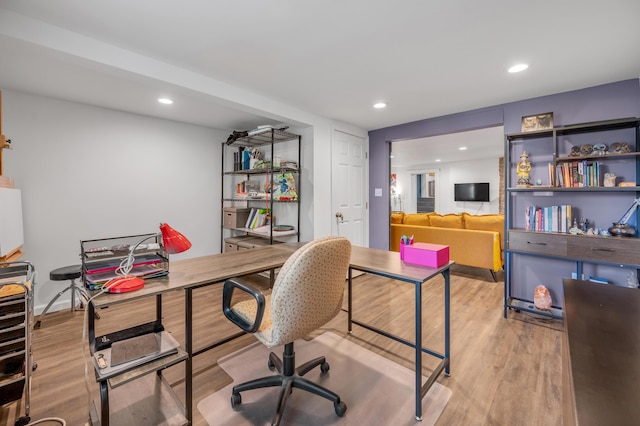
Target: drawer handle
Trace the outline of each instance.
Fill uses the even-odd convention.
[[[591,247],[591,250],[594,251],[614,252],[616,251],[615,249],[607,248],[605,248]]]
[[[547,245],[547,243],[541,242],[535,242],[527,241],[527,244],[538,245]]]

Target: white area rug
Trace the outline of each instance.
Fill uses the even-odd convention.
[[[423,400],[423,420],[419,422],[415,420],[414,372],[335,334],[328,332],[310,341],[299,340],[295,342],[296,363],[301,364],[316,357],[324,355],[330,365],[330,371],[322,376],[318,367],[306,374],[305,378],[322,385],[337,393],[348,408],[343,418],[336,415],[331,401],[299,389],[294,389],[288,400],[282,420],[282,425],[416,425],[427,426],[435,424],[451,395],[451,390],[436,382]],[[234,382],[197,403],[197,408],[210,425],[269,425],[275,411],[280,388],[266,388],[242,392],[242,403],[234,409],[229,402],[234,384],[273,374],[267,367],[269,349],[257,341],[248,347],[220,359],[218,364],[233,378]],[[282,347],[275,347],[274,352],[281,356]]]

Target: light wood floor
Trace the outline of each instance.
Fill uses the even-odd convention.
[[[452,390],[452,396],[437,425],[561,425],[561,324],[510,311],[508,320],[502,317],[503,282],[494,283],[489,272],[470,268],[454,267],[451,282],[451,377],[439,377],[439,382]],[[38,366],[32,377],[31,418],[63,417],[69,425],[85,425],[88,421],[88,394],[85,386],[82,347],[83,312],[71,313],[67,310],[47,315],[41,328],[34,331],[33,353]],[[362,320],[411,340],[414,328],[413,289],[411,285],[366,275],[354,279],[354,318]],[[232,381],[217,365],[215,360],[255,341],[252,336],[245,336],[213,351],[197,356],[194,362],[194,425],[206,425],[196,407],[197,402]],[[195,292],[194,340],[198,346],[214,341],[219,337],[238,330],[221,315],[220,287],[213,286]],[[341,313],[315,335],[331,331],[412,369],[413,357],[412,349],[356,326],[352,335],[346,334],[346,313]],[[424,344],[443,352],[443,278],[437,278],[424,287]],[[126,304],[101,310],[102,319],[97,321],[100,334],[154,318],[154,303],[150,300]],[[184,342],[184,299],[181,292],[165,297],[163,312],[165,326],[180,342]],[[24,413],[24,400],[0,407],[0,425],[13,425],[16,419]],[[184,366],[180,365],[165,370],[165,375],[180,395],[184,395]],[[438,360],[424,355],[424,372],[427,376]],[[89,378],[91,392],[97,396],[97,385],[90,369]],[[390,389],[372,389],[373,392],[388,392]],[[413,412],[407,412],[408,418],[413,418]]]

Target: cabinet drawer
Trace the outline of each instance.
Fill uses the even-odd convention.
[[[568,245],[569,256],[582,259],[631,265],[640,265],[640,238],[612,237],[595,237],[582,236],[570,238]]]
[[[231,252],[236,251],[238,250],[238,246],[237,244],[227,243],[225,242],[224,248],[224,252]]]
[[[546,233],[542,233],[518,231],[509,231],[508,244],[508,249],[513,250],[555,256],[567,256],[567,238],[565,235]]]

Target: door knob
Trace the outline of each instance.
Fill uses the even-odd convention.
[[[335,216],[340,219],[340,223],[343,223],[344,222],[343,218],[343,214],[341,212],[337,212]]]

